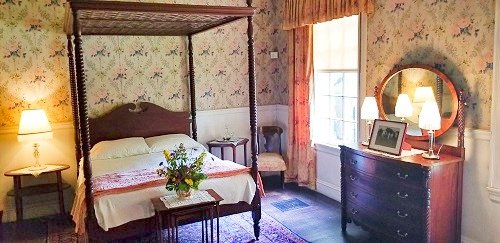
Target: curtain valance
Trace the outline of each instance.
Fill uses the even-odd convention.
[[[361,13],[372,13],[374,10],[374,4],[375,0],[284,0],[283,22],[282,27],[283,29],[288,30],[303,26],[331,20]]]

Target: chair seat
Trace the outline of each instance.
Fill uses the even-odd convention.
[[[259,171],[284,171],[287,169],[286,164],[283,158],[280,154],[276,153],[260,153],[258,156],[258,163]]]

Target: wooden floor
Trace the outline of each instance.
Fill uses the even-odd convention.
[[[286,185],[286,189],[282,190],[275,178],[264,178],[264,184],[266,188],[266,197],[262,199],[262,208],[266,213],[274,218],[286,227],[307,241],[312,242],[378,242],[376,239],[371,238],[369,233],[352,224],[348,224],[347,230],[347,234],[343,235],[341,231],[340,221],[340,203],[333,200],[316,192],[293,185]],[[47,237],[47,221],[57,220],[70,222],[70,218],[58,217],[51,217],[27,220],[16,226],[12,223],[4,224],[2,228],[3,239],[10,238],[9,242],[45,242]],[[274,205],[284,202],[291,202],[295,202],[287,206],[292,206],[291,210],[283,211]],[[303,207],[293,208],[298,201]]]

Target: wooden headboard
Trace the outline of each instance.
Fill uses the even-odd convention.
[[[146,102],[136,105],[131,103],[120,106],[109,113],[97,118],[89,119],[90,131],[90,143],[91,147],[100,141],[120,139],[130,137],[148,137],[161,135],[178,133],[182,134],[191,135],[191,129],[190,127],[191,121],[189,112],[178,112],[170,111],[157,105]]]

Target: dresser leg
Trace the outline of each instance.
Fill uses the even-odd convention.
[[[346,233],[346,228],[347,222],[343,216],[341,222],[342,233]]]

